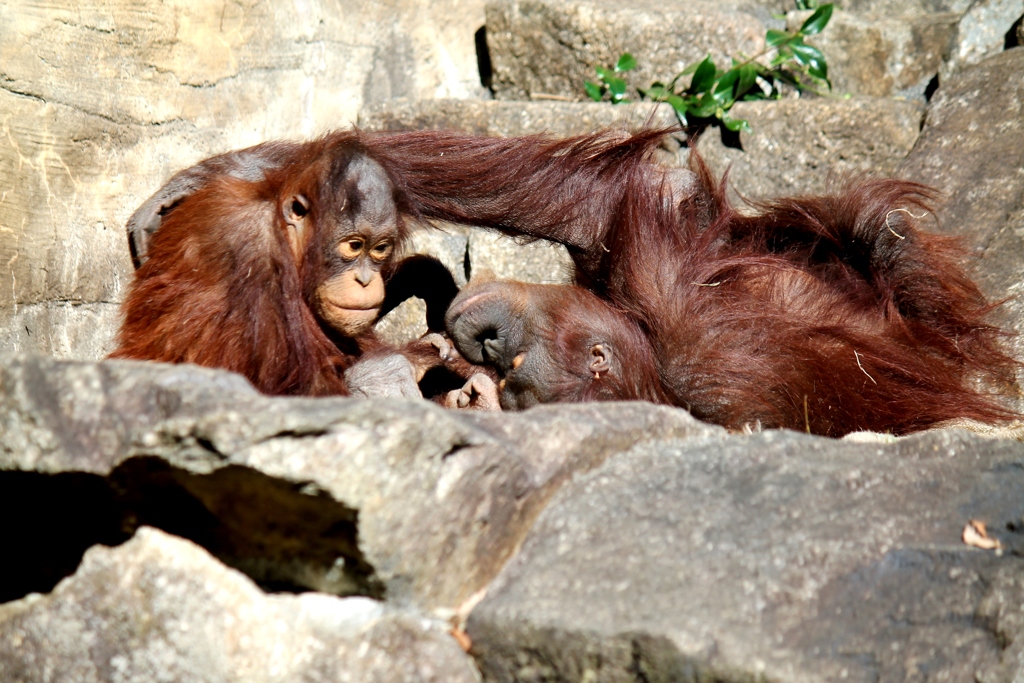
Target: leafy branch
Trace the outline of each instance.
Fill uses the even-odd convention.
[[[780,98],[785,88],[822,95],[831,88],[826,60],[821,51],[805,42],[804,38],[821,32],[830,21],[834,5],[830,3],[820,6],[806,19],[798,30],[790,32],[771,29],[766,32],[764,50],[750,57],[733,58],[729,69],[719,70],[710,56],[685,68],[668,83],[655,82],[647,90],[637,89],[642,98],[670,103],[683,126],[688,126],[690,119],[717,119],[731,131],[751,130],[747,120],[730,117],[727,112],[736,102]],[[595,67],[600,83],[587,81],[584,85],[587,95],[595,101],[602,101],[607,94],[613,104],[629,102],[627,95],[628,86],[623,74],[636,68],[637,60],[628,53],[623,53],[613,68]],[[688,87],[680,87],[680,79],[692,74]],[[808,0],[797,0],[799,6],[808,4]]]

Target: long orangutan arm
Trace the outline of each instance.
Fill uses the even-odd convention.
[[[443,131],[367,134],[363,141],[400,182],[418,211],[427,217],[495,229],[507,234],[548,239],[589,255],[598,251],[627,187],[636,184],[638,174],[648,173],[648,157],[667,132],[654,130],[630,136],[609,131],[559,140],[538,136],[503,139]]]

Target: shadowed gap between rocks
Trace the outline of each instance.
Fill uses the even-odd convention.
[[[157,458],[143,457],[126,460],[106,478],[84,473],[43,474],[28,472],[0,472],[0,514],[5,521],[0,540],[7,561],[0,563],[0,603],[17,599],[31,592],[49,592],[61,579],[74,573],[85,550],[96,544],[115,546],[129,539],[140,525],[153,526],[198,543],[228,565],[242,571],[268,591],[316,591],[383,598],[384,586],[358,547],[358,513],[307,484],[282,481],[242,466],[228,466],[202,476],[176,468]]]
[[[487,42],[487,34],[486,25],[478,29],[474,34],[474,39],[479,76],[481,85],[493,94],[492,84],[493,74],[493,68],[490,54]]]
[[[1024,22],[1024,15],[1021,15],[1012,25],[1004,37],[1004,50],[1008,50],[1017,47],[1021,46],[1021,38],[1020,40],[1022,22]]]

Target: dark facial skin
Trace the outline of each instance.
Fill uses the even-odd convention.
[[[446,327],[457,349],[470,362],[492,366],[499,374],[499,398],[503,409],[525,409],[541,403],[581,400],[642,398],[629,386],[622,388],[624,368],[616,349],[628,346],[629,341],[614,339],[621,321],[590,293],[580,289],[553,285],[530,285],[509,280],[468,285],[453,302],[446,317]]]
[[[372,327],[384,301],[384,282],[381,270],[390,262],[400,230],[400,215],[393,199],[394,191],[390,181],[379,164],[363,156],[356,156],[347,166],[340,192],[322,193],[319,201],[315,201],[316,189],[284,194],[281,209],[287,229],[288,241],[298,261],[306,255],[312,233],[310,222],[316,220],[322,238],[315,254],[322,264],[323,279],[316,289],[311,303],[318,317],[335,330],[348,337],[356,336]],[[311,169],[303,177],[325,177],[321,169]]]

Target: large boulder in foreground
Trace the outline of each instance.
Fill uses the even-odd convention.
[[[152,672],[157,657],[173,675],[220,682],[238,657],[252,664],[252,680],[388,680],[429,680],[439,670],[459,681],[464,661],[432,618],[460,626],[467,613],[470,650],[488,681],[751,680],[913,680],[919,666],[949,680],[1011,681],[1023,651],[1024,444],[944,430],[903,438],[862,434],[840,441],[779,431],[744,436],[697,422],[683,410],[637,402],[544,406],[519,413],[451,412],[422,401],[263,397],[238,375],[195,367],[132,362],[82,363],[13,355],[0,362],[0,517],[12,521],[0,528],[0,667],[0,678],[38,679],[48,670],[86,681]],[[986,523],[988,543],[1001,543],[999,552],[961,544],[962,529],[972,521]],[[322,595],[267,597],[249,579],[266,591],[361,595],[356,603]],[[264,645],[270,640],[289,652],[276,661]]]
[[[75,363],[25,356],[5,358],[0,368],[0,515],[24,521],[0,529],[0,543],[12,560],[0,564],[0,601],[47,589],[74,569],[85,549],[95,543],[120,544],[141,524],[155,526],[198,543],[269,588],[366,595],[433,608],[455,608],[488,583],[510,557],[549,497],[575,472],[586,471],[640,441],[664,438],[725,438],[725,430],[698,422],[683,410],[637,403],[552,406],[522,414],[488,414],[449,411],[425,401],[261,397],[238,375],[195,367],[133,362]]]
[[[115,549],[97,546],[87,552],[78,571],[46,596],[35,595],[0,606],[0,679],[7,681],[65,681],[74,683],[180,681],[272,683],[330,681],[469,683],[479,680],[472,662],[448,633],[444,625],[412,613],[403,614],[366,598],[341,598],[313,593],[298,595],[267,595],[241,573],[224,566],[195,544],[145,526],[131,540]]]
[[[657,442],[620,454],[561,490],[539,518],[519,552],[493,584],[467,624],[486,681],[791,681],[1012,681],[1024,673],[1024,521],[1024,443],[988,440],[959,431],[938,431],[881,444],[840,442],[787,432],[771,432],[710,444]],[[969,520],[983,521],[1004,550],[983,550],[960,542]]]

